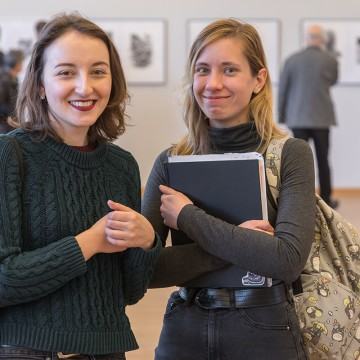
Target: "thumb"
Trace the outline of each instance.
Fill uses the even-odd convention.
[[[255,228],[258,228],[264,230],[265,232],[269,232],[270,230],[270,232],[274,231],[274,230],[272,226],[268,221],[262,220],[258,220],[256,226],[255,224]]]
[[[177,191],[167,186],[163,185],[159,185],[159,189],[163,194],[168,195],[173,195],[177,193]]]
[[[115,202],[111,200],[108,200],[107,203],[110,209],[116,211],[132,211],[132,209],[120,203]]]

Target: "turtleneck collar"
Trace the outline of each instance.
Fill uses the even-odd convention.
[[[230,152],[250,152],[255,151],[260,144],[261,140],[256,130],[255,123],[251,121],[244,124],[242,124],[229,128],[219,128],[209,127],[209,132],[210,144],[212,151],[217,153]]]

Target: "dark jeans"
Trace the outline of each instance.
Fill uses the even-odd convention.
[[[22,347],[10,346],[0,346],[0,359],[9,360],[53,360],[66,359],[66,354],[62,357],[57,355],[60,353],[35,350],[31,349]],[[125,354],[121,353],[112,353],[114,354],[98,355],[85,355],[81,354],[72,356],[67,359],[72,360],[126,360]]]
[[[213,309],[209,310],[203,309],[194,303],[188,304],[180,298],[178,292],[174,292],[169,299],[158,346],[155,352],[155,360],[281,360],[306,360],[307,356],[304,348],[296,314],[293,305],[287,301],[276,305],[246,308]]]
[[[332,189],[331,186],[331,177],[329,163],[328,159],[329,149],[329,137],[330,133],[329,129],[296,128],[292,129],[294,137],[309,141],[310,137],[313,140],[315,149],[317,162],[318,166],[319,184],[320,188],[320,196],[328,203],[330,202]]]

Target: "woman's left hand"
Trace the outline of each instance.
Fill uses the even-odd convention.
[[[237,226],[241,227],[254,230],[261,231],[273,236],[274,234],[274,229],[270,223],[268,221],[264,220],[249,220],[244,222]]]
[[[161,200],[161,204],[160,211],[162,216],[164,220],[164,224],[174,229],[178,230],[177,222],[178,216],[180,212],[184,206],[190,204],[194,203],[184,194],[164,185],[160,185],[159,188],[162,193]]]
[[[144,216],[130,208],[116,202],[109,200],[108,205],[113,211],[108,214],[105,230],[106,238],[110,244],[120,246],[125,248],[138,247],[142,248],[145,250],[149,249],[153,246],[155,239],[155,233],[153,228],[149,221]]]

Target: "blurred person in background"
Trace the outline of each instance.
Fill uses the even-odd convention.
[[[328,157],[329,156],[330,130],[331,126],[336,125],[334,106],[330,93],[330,88],[337,82],[338,74],[338,63],[335,56],[326,50],[327,37],[323,28],[318,25],[312,25],[307,29],[306,40],[307,44],[306,48],[290,56],[285,62],[280,78],[278,100],[279,122],[284,123],[292,130],[294,137],[307,141],[313,139],[317,159],[320,195],[332,208],[338,207],[338,201],[332,198],[332,192],[331,175]]]
[[[4,63],[4,52],[0,50],[0,69],[3,67]]]
[[[25,76],[26,69],[30,61],[31,55],[31,50],[30,53],[25,54],[24,62],[23,63],[23,67],[21,71],[18,76],[19,83],[20,85],[23,81]],[[39,36],[42,30],[46,24],[47,23],[46,21],[41,19],[36,22],[34,26],[35,40],[36,42],[39,38]]]
[[[6,53],[4,57],[4,64],[0,71],[0,133],[6,133],[12,130],[13,128],[9,123],[10,118],[14,115],[15,108],[18,92],[18,74],[22,69],[24,57],[22,50],[13,49]]]

